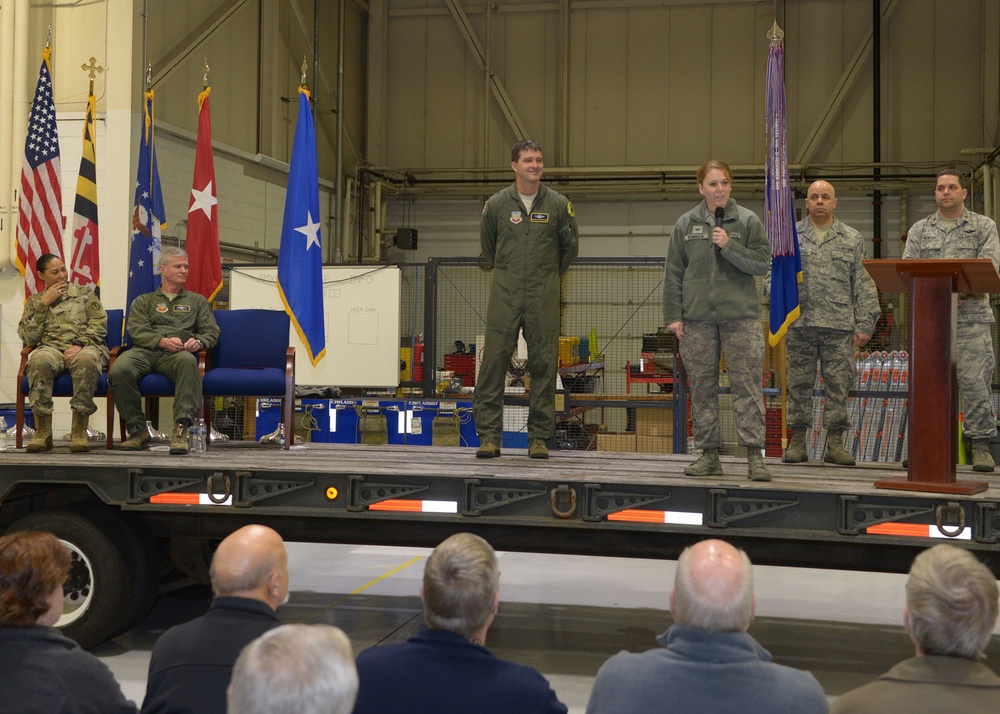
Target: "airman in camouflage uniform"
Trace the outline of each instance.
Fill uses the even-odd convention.
[[[25,449],[32,454],[52,449],[53,385],[58,376],[67,370],[71,373],[74,392],[70,402],[73,416],[70,449],[75,452],[89,451],[87,432],[90,414],[96,411],[94,395],[101,372],[108,363],[109,353],[106,346],[107,316],[99,298],[88,288],[68,283],[67,270],[62,260],[52,254],[44,254],[36,263],[37,273],[46,286],[45,290],[28,298],[18,328],[18,334],[25,345],[34,348],[29,355],[25,371],[29,382],[29,398],[36,424],[35,436]]]
[[[995,466],[989,444],[996,433],[996,423],[991,404],[991,384],[995,362],[990,327],[994,320],[989,294],[960,294],[958,302],[957,357],[957,375],[964,406],[964,430],[972,445],[973,467],[975,471],[992,472]],[[955,169],[938,173],[935,194],[938,211],[914,224],[909,230],[903,255],[903,259],[948,259],[989,258],[996,269],[1000,263],[1000,243],[996,224],[992,219],[965,209],[964,200],[968,193],[961,176]]]
[[[862,263],[865,257],[862,235],[834,217],[837,198],[834,189],[827,181],[816,181],[809,187],[805,203],[808,216],[797,223],[803,277],[799,287],[800,316],[788,327],[787,352],[788,422],[794,434],[783,459],[789,463],[807,462],[806,434],[812,425],[812,398],[818,359],[824,383],[824,405],[823,426],[828,430],[823,458],[825,462],[842,465],[855,465],[855,459],[844,447],[844,435],[851,427],[847,407],[848,391],[856,379],[856,350],[870,340],[880,313],[876,286]],[[770,274],[764,283],[769,287]]]
[[[768,482],[771,477],[760,455],[765,443],[765,425],[761,385],[763,354],[763,331],[760,319],[760,297],[753,275],[766,275],[771,263],[771,247],[763,225],[754,212],[738,206],[731,198],[731,173],[726,163],[712,159],[698,170],[699,190],[706,200],[682,216],[674,225],[667,249],[662,302],[665,327],[678,337],[681,357],[691,385],[692,432],[696,445],[704,451],[700,458],[684,470],[687,475],[706,476],[723,474],[718,452],[721,440],[718,415],[718,396],[720,353],[724,351],[739,442],[747,448],[749,479]],[[716,209],[723,210],[722,227],[716,226]]]

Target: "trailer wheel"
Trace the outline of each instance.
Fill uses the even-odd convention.
[[[23,517],[12,525],[9,531],[49,531],[61,540],[71,553],[70,571],[64,586],[64,613],[56,625],[67,636],[75,640],[84,648],[89,648],[115,635],[130,614],[131,601],[138,593],[136,574],[130,567],[135,561],[125,540],[120,537],[124,523],[119,527],[115,521],[116,517],[111,511],[88,507],[84,509],[63,508],[36,512]]]

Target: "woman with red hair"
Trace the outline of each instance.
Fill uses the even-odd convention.
[[[107,666],[53,627],[61,615],[63,607],[63,585],[70,568],[70,553],[55,536],[46,532],[17,532],[0,537],[0,702],[10,702],[20,714],[98,713],[103,714],[136,713],[135,705],[127,701]]]

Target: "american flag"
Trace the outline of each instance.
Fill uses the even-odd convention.
[[[154,142],[154,91],[150,90],[145,93],[145,110],[140,141],[138,166],[127,286],[126,317],[135,298],[156,289],[161,284],[158,264],[161,250],[161,231],[166,228],[164,203],[158,173]]]
[[[60,155],[50,65],[51,47],[45,47],[28,123],[19,200],[19,218],[17,232],[17,265],[25,280],[25,297],[41,292],[45,285],[36,274],[35,263],[42,254],[51,253],[62,258],[62,202],[60,180]]]

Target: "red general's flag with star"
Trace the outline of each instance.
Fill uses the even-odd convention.
[[[222,277],[214,162],[211,135],[209,94],[211,89],[207,86],[199,96],[199,123],[193,183],[189,204],[186,248],[190,266],[186,288],[202,295],[211,301],[222,286]]]

